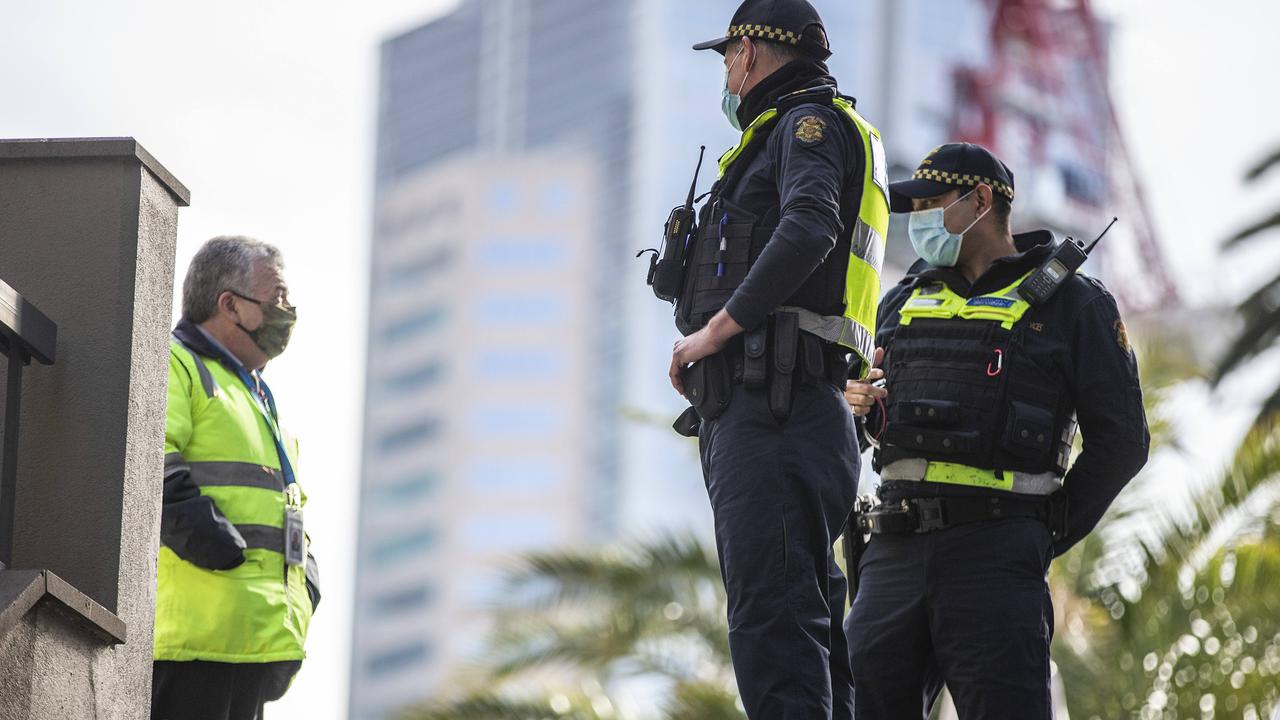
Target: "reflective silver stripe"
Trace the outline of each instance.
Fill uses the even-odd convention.
[[[850,250],[851,254],[864,261],[876,271],[877,275],[881,274],[885,249],[885,243],[877,231],[871,226],[859,219],[855,225],[851,240]]]
[[[855,351],[868,360],[874,356],[874,337],[865,329],[847,317],[839,316],[825,316],[804,308],[789,306],[781,306],[778,311],[798,314],[799,328],[803,331],[810,333],[829,343],[838,344]]]
[[[185,471],[189,471],[189,466],[184,457],[179,453],[166,453],[164,460],[164,474],[167,479],[173,472]]]
[[[252,487],[280,491],[286,489],[282,471],[256,464],[241,462],[219,461],[215,462],[188,462],[194,484],[201,487],[216,487],[237,486]]]
[[[176,343],[188,352],[195,364],[206,396],[211,398],[217,395],[217,386],[208,368],[199,355],[174,335],[171,335]]]
[[[285,549],[285,532],[283,528],[261,525],[251,525],[247,524],[234,526],[246,542],[246,549],[263,549],[283,554]]]
[[[1013,477],[1011,492],[1030,495],[1047,496],[1062,488],[1062,479],[1056,472],[1032,473],[1004,471]],[[923,482],[928,469],[929,461],[921,458],[899,460],[884,467],[880,474],[883,481],[904,481]]]

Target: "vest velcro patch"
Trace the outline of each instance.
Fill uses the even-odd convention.
[[[801,143],[807,146],[816,145],[825,139],[826,122],[816,116],[801,117],[796,123],[794,136]]]
[[[967,305],[972,306],[982,306],[1002,308],[1008,308],[1013,306],[1015,302],[1014,300],[1007,298],[985,296],[981,296],[968,300]]]

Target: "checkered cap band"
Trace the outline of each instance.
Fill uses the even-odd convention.
[[[781,42],[793,45],[798,45],[801,38],[796,33],[765,25],[753,24],[731,25],[725,36],[729,38],[748,37],[777,42]]]
[[[1014,191],[1007,184],[978,175],[955,173],[931,169],[919,169],[912,175],[913,179],[934,181],[952,185],[967,186],[975,186],[981,182],[989,185],[1012,202],[1014,198]]]

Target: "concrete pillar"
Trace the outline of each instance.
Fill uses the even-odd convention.
[[[57,324],[57,356],[53,366],[32,365],[24,372],[12,569],[0,571],[0,666],[6,669],[0,693],[0,718],[92,718],[143,720],[149,716],[150,672],[163,453],[168,331],[171,316],[177,212],[190,201],[188,190],[132,138],[0,141],[0,277]]]

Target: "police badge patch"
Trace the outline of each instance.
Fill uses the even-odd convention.
[[[1125,326],[1122,320],[1117,319],[1114,323],[1114,328],[1116,332],[1116,337],[1118,345],[1127,353],[1132,353],[1132,346]]]
[[[795,138],[801,143],[807,146],[815,145],[823,141],[825,137],[826,122],[816,116],[806,116],[801,118],[796,122],[795,133]]]

